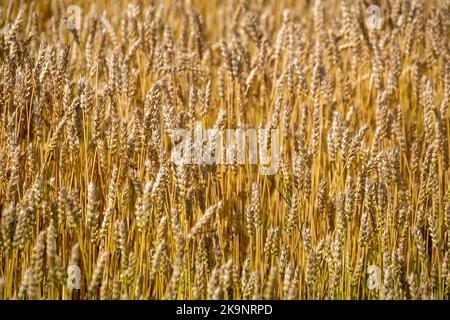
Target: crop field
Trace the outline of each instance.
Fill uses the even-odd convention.
[[[252,0],[111,0],[84,1],[52,0],[0,0],[0,299],[112,300],[209,299],[359,299],[450,299],[450,0]]]

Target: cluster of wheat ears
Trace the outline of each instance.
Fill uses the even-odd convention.
[[[449,169],[450,95],[450,0],[381,0],[376,3],[380,8],[381,28],[370,28],[367,22],[368,1],[357,0],[207,1],[199,0],[157,1],[13,1],[1,1],[0,28],[0,299],[447,299],[450,293],[450,173]],[[174,143],[170,135],[175,128],[191,129],[197,120],[207,128],[263,128],[280,131],[279,170],[276,175],[262,175],[259,164],[174,164],[170,156]],[[68,266],[79,266],[79,290],[67,286],[71,276]],[[69,15],[67,7],[78,4],[81,29],[73,28],[78,17]]]

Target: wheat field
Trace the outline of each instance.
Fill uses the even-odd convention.
[[[449,299],[450,290],[450,175],[449,166],[450,110],[450,0],[393,0],[368,1],[356,0],[260,0],[60,1],[29,1],[1,0],[0,13],[0,299]],[[191,133],[198,122],[206,129],[262,129],[279,133],[279,148],[269,148],[278,164],[276,174],[264,174],[262,163],[175,163],[171,157],[176,141],[173,134],[181,128]],[[208,142],[206,137],[199,142],[202,147]]]

